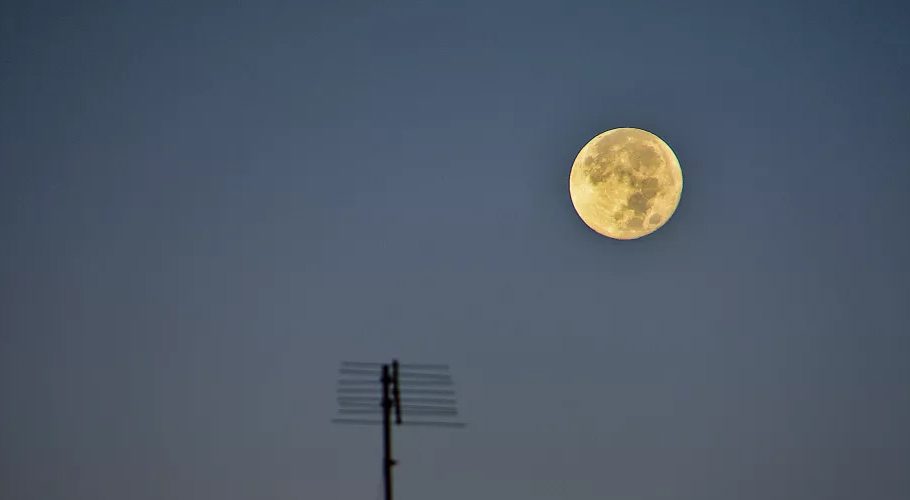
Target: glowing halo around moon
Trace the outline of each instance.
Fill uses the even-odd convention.
[[[679,162],[672,150],[662,139],[647,131],[634,128],[617,128],[605,132],[593,138],[581,149],[572,166],[569,182],[570,195],[576,211],[582,220],[594,231],[608,237],[623,240],[636,239],[654,232],[665,224],[675,211],[681,196],[683,181]]]

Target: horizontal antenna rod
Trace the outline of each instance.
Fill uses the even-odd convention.
[[[467,423],[457,422],[418,421],[405,421],[400,425],[414,426],[437,427],[459,428],[463,428],[467,426]],[[383,421],[379,420],[347,418],[335,418],[331,421],[337,424],[360,425],[381,425]]]
[[[356,407],[377,408],[381,408],[381,402],[370,402],[348,401],[339,401],[340,406],[345,407]]]
[[[409,398],[402,398],[402,403],[429,403],[454,405],[458,402],[454,399],[446,398],[407,397]],[[339,396],[337,399],[339,403],[344,402],[348,403],[363,402],[369,402],[377,404],[381,403],[381,397],[365,396]]]
[[[400,390],[403,396],[414,394],[429,395],[454,395],[455,391],[451,389],[412,388],[407,388]],[[376,394],[380,389],[373,387],[341,387],[336,389],[338,394]]]
[[[448,370],[449,366],[446,364],[418,363],[400,363],[399,366],[402,369],[429,370]],[[341,361],[341,365],[346,368],[372,368],[381,369],[383,363],[375,362],[345,361]]]
[[[413,408],[405,411],[406,414],[421,415],[454,416],[458,414],[457,410],[449,408],[429,409]],[[343,414],[376,414],[381,413],[384,409],[376,407],[378,408],[342,408],[338,410],[338,413]]]
[[[400,385],[404,390],[410,386],[418,386],[422,387],[427,386],[449,386],[454,385],[450,377],[445,379],[433,380],[400,380]],[[347,386],[356,385],[369,385],[378,384],[381,380],[359,379],[341,379],[337,381],[339,385]]]
[[[428,405],[421,405],[419,404],[413,405],[406,404],[401,406],[402,410],[407,411],[409,410],[414,411],[456,411],[456,407],[452,406]],[[355,408],[377,410],[382,408],[380,404],[369,402],[347,402],[342,405],[343,408]]]
[[[420,378],[443,379],[451,379],[450,375],[446,373],[424,373],[416,372],[400,371],[398,376],[405,378]],[[381,372],[377,370],[347,369],[343,368],[339,370],[339,374],[346,375],[363,375],[374,376],[378,378],[381,376]]]

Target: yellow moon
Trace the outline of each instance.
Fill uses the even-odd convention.
[[[572,166],[569,182],[570,195],[576,212],[591,229],[607,237],[623,240],[636,239],[651,233],[663,226],[675,211],[681,196],[683,181],[679,161],[668,145],[656,135],[644,130],[633,128],[617,128],[605,132],[593,138],[581,149]]]

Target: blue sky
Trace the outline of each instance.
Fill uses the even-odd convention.
[[[403,430],[396,435],[399,498],[594,499],[905,499],[910,493],[910,382],[908,197],[910,142],[910,11],[898,2],[265,2],[2,2],[0,10],[0,497],[21,499],[374,499],[379,481],[379,431],[331,426],[337,365],[341,359],[447,362],[453,369],[467,430]],[[598,236],[577,219],[568,196],[568,171],[580,147],[602,130],[625,126],[649,129],[671,144],[682,165],[686,185],[678,210],[661,230],[641,240],[618,242]]]

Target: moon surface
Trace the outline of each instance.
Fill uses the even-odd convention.
[[[596,232],[611,238],[623,240],[636,239],[654,232],[666,223],[675,211],[681,196],[683,182],[680,165],[674,153],[666,143],[654,134],[637,128],[617,128],[605,132],[593,138],[581,149],[572,166],[569,182],[570,195],[576,211],[583,221]]]

